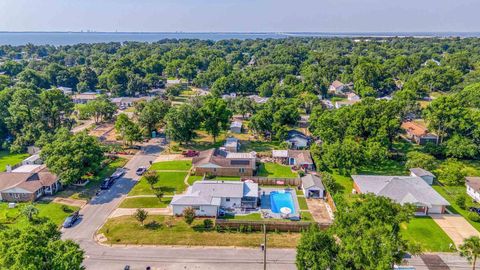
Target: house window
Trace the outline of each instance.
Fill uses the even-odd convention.
[[[245,173],[245,168],[240,168],[239,171],[241,173]]]
[[[230,202],[230,198],[226,198],[226,202]]]
[[[198,206],[191,207],[195,210],[200,210],[200,207],[199,206]]]

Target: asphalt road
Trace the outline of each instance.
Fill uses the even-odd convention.
[[[72,228],[62,229],[62,239],[71,239],[79,243],[86,253],[84,265],[87,269],[100,269],[104,270],[123,269],[125,265],[129,265],[132,269],[145,269],[147,265],[155,269],[227,269],[231,270],[258,269],[263,269],[263,255],[260,249],[226,247],[222,248],[182,247],[171,247],[163,246],[159,247],[145,246],[109,246],[101,245],[94,241],[94,236],[96,232],[104,223],[108,217],[118,206],[134,185],[139,178],[134,171],[140,166],[149,166],[149,161],[154,161],[162,149],[154,144],[150,144],[145,147],[145,151],[138,153],[125,166],[129,171],[107,191],[103,192],[91,200],[80,212],[81,218]],[[409,264],[415,266],[417,270],[436,269],[471,269],[466,260],[455,254],[435,254],[409,259]],[[268,249],[267,264],[267,269],[273,269],[286,270],[295,269],[295,249]]]

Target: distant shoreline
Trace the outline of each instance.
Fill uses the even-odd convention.
[[[61,46],[66,45],[118,42],[154,42],[166,39],[189,39],[210,40],[214,41],[234,39],[242,40],[253,39],[265,39],[302,38],[361,38],[365,39],[372,38],[390,38],[394,37],[405,38],[471,38],[480,37],[480,32],[90,32],[86,31],[82,32],[68,31],[26,31],[22,32],[18,31],[0,31],[0,45],[9,45],[16,46],[28,44]]]

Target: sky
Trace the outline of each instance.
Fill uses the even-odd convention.
[[[189,32],[480,32],[480,0],[0,0],[0,31],[81,31],[91,30],[95,31],[144,32],[174,32],[178,31]]]

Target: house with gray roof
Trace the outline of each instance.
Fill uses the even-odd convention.
[[[435,175],[434,175],[430,172],[421,168],[411,168],[410,171],[410,176],[422,178],[427,184],[432,185],[435,178]]]
[[[356,192],[361,194],[370,193],[380,196],[387,197],[402,205],[407,204],[413,204],[417,206],[415,215],[441,214],[445,213],[446,207],[450,205],[448,201],[446,200],[421,178],[414,176],[388,176],[366,175],[351,175],[354,182],[354,189]]]
[[[230,126],[230,130],[232,133],[236,133],[238,134],[242,133],[242,126],[243,126],[242,122],[238,121],[232,121],[231,125]]]
[[[477,202],[480,202],[480,177],[468,177],[464,178],[467,180],[465,181],[466,187],[466,191],[469,196],[474,200]]]
[[[231,152],[238,152],[240,148],[240,144],[238,139],[234,137],[228,137],[225,142],[224,147],[226,151]]]
[[[233,181],[197,181],[187,189],[185,194],[174,196],[170,204],[174,215],[182,215],[184,209],[191,206],[195,211],[197,216],[207,216],[216,217],[219,213],[220,209],[229,210],[246,210],[256,208],[259,195],[258,183],[253,183]]]
[[[301,178],[302,183],[301,187],[304,194],[306,198],[324,198],[326,193],[326,191],[324,185],[323,185],[321,177],[316,175],[311,174],[307,174]]]
[[[219,176],[253,176],[256,171],[256,152],[251,152],[247,153],[241,152],[229,152],[224,149],[208,149],[210,150],[201,151],[198,156],[194,157],[192,160],[195,175],[206,175],[204,174]]]

